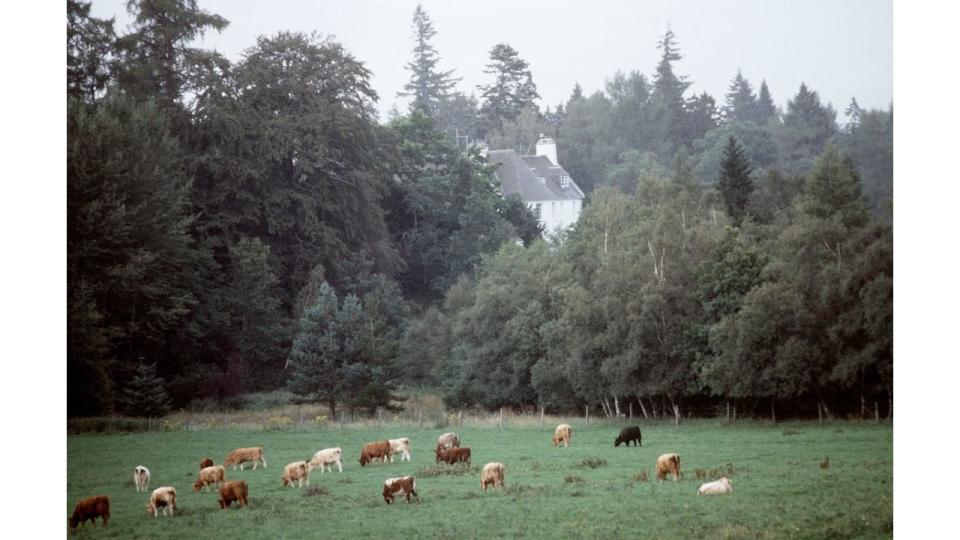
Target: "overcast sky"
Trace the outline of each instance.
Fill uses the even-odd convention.
[[[422,1],[438,32],[432,41],[441,56],[440,69],[455,69],[461,91],[480,94],[475,88],[492,80],[483,70],[492,46],[503,41],[511,45],[528,61],[544,107],[565,102],[578,81],[588,94],[603,88],[604,81],[618,71],[637,70],[651,78],[660,55],[655,45],[669,24],[675,33],[683,59],[675,65],[676,73],[689,76],[693,93],[708,92],[720,103],[735,72],[739,68],[757,89],[765,78],[777,104],[783,106],[803,81],[838,110],[838,120],[844,122],[843,111],[853,96],[865,108],[887,108],[892,102],[892,0],[706,0],[660,1],[489,0],[482,2]],[[231,24],[221,33],[212,32],[203,39],[202,47],[216,49],[235,62],[260,36],[288,30],[332,35],[373,72],[372,85],[380,96],[379,107],[383,115],[396,103],[405,111],[406,101],[395,96],[410,76],[402,66],[411,59],[413,43],[411,21],[417,0],[199,0],[201,8],[225,17]],[[95,17],[117,16],[117,32],[125,33],[131,20],[124,7],[125,0],[92,0]]]

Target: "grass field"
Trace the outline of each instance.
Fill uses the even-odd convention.
[[[594,422],[588,426],[574,420],[572,446],[553,448],[550,441],[555,422],[541,425],[431,429],[397,425],[252,431],[234,430],[68,436],[67,518],[79,498],[99,494],[110,495],[112,515],[108,529],[82,527],[78,538],[270,538],[423,537],[471,538],[476,537],[711,538],[865,538],[893,536],[893,446],[891,425],[848,422],[771,424],[748,422],[726,425],[711,421],[692,421],[680,426],[641,423],[643,447],[612,447],[621,424]],[[250,503],[246,508],[220,511],[214,493],[191,491],[201,457],[210,456],[219,464],[234,447],[263,446],[268,469],[227,471],[227,479],[244,479],[249,483]],[[334,446],[344,448],[344,473],[313,473],[310,488],[282,488],[280,478],[284,464],[309,457],[318,449]],[[178,489],[178,514],[173,518],[146,516],[147,494],[134,492],[131,469],[141,463],[152,472],[151,489],[170,484]],[[433,451],[438,434],[455,430],[473,454],[473,469],[463,474],[443,474],[449,466],[435,467]],[[411,439],[413,461],[360,466],[356,459],[364,442],[405,436]],[[414,474],[422,503],[386,505],[380,495],[384,478]],[[734,492],[730,495],[698,497],[694,469],[727,469],[731,467]],[[653,473],[656,456],[670,451],[681,454],[681,481],[657,483]],[[506,465],[506,488],[480,492],[479,469],[492,460]],[[642,468],[651,473],[648,482],[636,478]],[[828,470],[818,466],[826,455],[831,459]]]

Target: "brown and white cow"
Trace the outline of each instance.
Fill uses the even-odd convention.
[[[496,486],[504,486],[504,464],[493,462],[485,465],[481,474],[481,488],[485,491],[489,485]]]
[[[234,471],[239,463],[242,472],[245,462],[253,462],[253,469],[256,470],[258,463],[262,464],[265,469],[267,465],[263,456],[263,451],[261,447],[251,447],[249,448],[240,448],[233,451],[228,455],[224,463],[224,466],[232,465]]]
[[[89,519],[94,527],[96,517],[101,517],[103,527],[107,526],[110,515],[110,502],[108,496],[101,495],[82,499],[78,502],[70,519],[69,520],[70,528],[76,528],[78,524],[85,524],[85,521]]]
[[[200,468],[201,470],[207,467],[210,467],[216,465],[210,457],[205,457],[200,463]]]
[[[292,486],[294,482],[298,482],[298,487],[303,487],[304,480],[306,480],[306,485],[309,486],[309,473],[308,466],[306,461],[296,461],[285,466],[282,477],[282,485],[285,487]]]
[[[308,463],[308,472],[313,472],[311,471],[319,466],[322,474],[327,467],[332,473],[332,465],[337,464],[339,472],[342,472],[342,450],[340,447],[323,449],[315,453]]]
[[[201,488],[205,488],[212,484],[213,484],[215,488],[223,484],[225,479],[225,470],[223,466],[219,465],[214,465],[200,470],[198,478],[193,487],[193,491],[200,491]]]
[[[698,490],[698,495],[719,494],[732,493],[732,488],[731,481],[725,477],[721,477],[719,480],[712,482],[702,484]]]
[[[387,504],[391,504],[396,496],[405,496],[408,504],[410,503],[411,495],[415,497],[419,504],[420,499],[416,489],[415,477],[409,476],[405,477],[389,478],[384,482],[383,497]]]
[[[570,425],[566,424],[561,424],[556,427],[555,432],[552,438],[553,446],[556,447],[562,442],[567,448],[572,438],[572,429]]]
[[[403,438],[389,440],[390,446],[390,462],[393,462],[393,454],[402,454],[401,460],[411,461],[410,448],[410,439],[405,437]]]
[[[163,514],[166,516],[169,509],[169,516],[173,516],[176,506],[176,491],[174,487],[167,486],[158,488],[153,491],[150,500],[146,505],[147,513],[157,517],[160,508],[163,508]]]
[[[680,475],[680,459],[678,454],[674,453],[668,453],[658,457],[656,464],[657,480],[661,481],[665,479],[668,473],[673,475],[674,481],[677,481]]]
[[[145,467],[139,464],[133,471],[136,490],[138,493],[147,491],[150,479],[150,471]]]
[[[237,501],[241,507],[247,505],[248,490],[247,481],[241,480],[226,482],[219,491],[220,496],[218,502],[222,509],[226,509],[230,506],[232,502]]]
[[[390,442],[387,440],[368,443],[362,448],[359,461],[362,467],[376,459],[380,459],[385,461],[390,454]]]
[[[471,462],[471,450],[467,446],[462,448],[452,448],[448,450],[437,450],[437,462],[442,461],[448,464],[461,463],[466,463],[469,465]]]

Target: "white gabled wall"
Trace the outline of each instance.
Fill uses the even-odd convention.
[[[556,200],[554,201],[534,201],[527,203],[528,207],[536,213],[536,207],[540,205],[540,222],[544,227],[545,234],[553,233],[557,229],[564,230],[578,220],[581,210],[581,200]]]

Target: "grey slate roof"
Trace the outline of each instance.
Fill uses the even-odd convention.
[[[521,156],[511,149],[505,150],[489,150],[487,156],[488,162],[495,167],[495,175],[501,183],[503,196],[517,194],[523,202],[569,200],[582,200],[584,195],[568,173],[561,166],[555,166],[545,156]],[[566,189],[560,187],[560,175],[567,176],[568,182]]]

